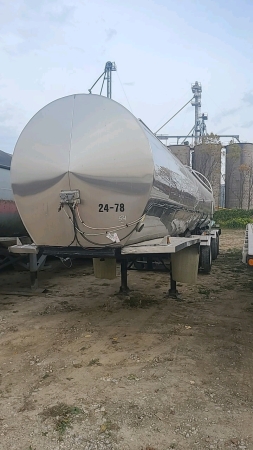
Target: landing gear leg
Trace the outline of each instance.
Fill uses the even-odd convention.
[[[120,292],[124,294],[128,293],[129,289],[127,283],[127,259],[122,259],[121,264],[121,283]]]
[[[176,287],[176,282],[177,281],[173,280],[172,276],[172,272],[170,272],[170,288],[168,292],[169,297],[177,299],[178,297],[178,291]]]

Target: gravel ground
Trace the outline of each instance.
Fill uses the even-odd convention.
[[[51,260],[52,269],[40,273],[40,285],[47,288],[46,294],[30,296],[0,294],[0,450],[7,450],[80,450],[169,450],[238,449],[253,450],[253,295],[253,272],[241,264],[241,253],[244,231],[224,231],[221,237],[221,254],[214,263],[211,275],[199,274],[197,286],[179,285],[180,301],[168,298],[167,294],[169,277],[167,273],[131,271],[129,275],[130,294],[126,297],[118,295],[119,278],[111,282],[95,279],[92,274],[92,267],[90,261],[75,261],[72,268],[66,268],[58,261]],[[25,272],[7,271],[0,273],[4,289],[19,289],[28,286],[29,275]]]

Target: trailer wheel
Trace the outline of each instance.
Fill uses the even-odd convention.
[[[212,255],[211,246],[201,246],[200,249],[200,265],[203,270],[204,273],[209,274],[211,270],[212,262]]]
[[[211,246],[212,260],[216,260],[218,255],[218,237],[216,236],[215,238],[211,238]]]
[[[217,234],[217,239],[216,237],[217,243],[217,255],[221,254],[220,253],[219,248],[219,234]]]

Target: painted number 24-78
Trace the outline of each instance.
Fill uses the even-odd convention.
[[[124,212],[125,210],[125,205],[122,203],[118,204],[114,204],[114,206],[109,206],[109,204],[99,204],[99,212],[109,212],[110,210],[114,210],[116,212]]]

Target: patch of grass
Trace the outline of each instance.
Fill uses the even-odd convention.
[[[133,374],[129,374],[127,378],[129,380],[137,380],[138,378],[137,379],[136,375]]]
[[[43,379],[45,379],[51,376],[50,375],[49,373],[45,373],[42,378]]]
[[[245,272],[245,266],[242,262],[240,265],[236,265],[236,263],[232,269],[232,272],[237,273],[241,273]]]
[[[241,250],[233,248],[229,249],[228,249],[225,255],[225,259],[228,258],[237,258],[241,259],[242,252],[241,251]]]
[[[156,448],[149,446],[145,446],[147,447],[141,447],[141,450],[156,450]]]
[[[93,360],[92,358],[88,364],[88,366],[99,365],[103,365],[99,362],[99,358],[94,358]]]
[[[251,222],[253,221],[253,210],[233,209],[223,209],[216,211],[214,214],[214,221],[215,219],[216,223],[219,223],[222,228],[237,229],[241,229],[239,228],[245,229],[246,225]]]
[[[251,291],[253,291],[253,280],[251,281],[252,280],[248,281],[247,286],[247,288]]]
[[[54,424],[55,428],[59,435],[59,439],[61,440],[67,428],[70,428],[75,417],[83,415],[83,411],[79,407],[73,406],[68,405],[64,403],[60,403],[58,404],[44,409],[41,415],[43,418],[45,420],[49,418],[53,419]]]
[[[207,299],[208,298],[210,297],[211,290],[203,287],[199,287],[198,289],[198,293],[202,295],[205,295]]]
[[[141,293],[132,293],[124,299],[124,305],[130,308],[146,308],[151,307],[158,304],[158,301],[153,297],[145,295]]]
[[[25,398],[24,401],[23,405],[19,408],[18,412],[22,412],[35,410],[35,406],[33,402],[33,401],[28,398]]]
[[[226,290],[234,290],[234,285],[231,281],[231,283],[228,283],[221,286],[221,289]]]
[[[102,424],[100,428],[100,432],[103,433],[111,431],[117,431],[119,430],[119,426],[115,423],[114,423],[110,420],[108,419],[107,421]]]
[[[82,368],[82,364],[80,363],[73,363],[73,367],[76,368]]]
[[[50,305],[48,306],[46,306],[44,310],[44,311],[39,312],[39,315],[45,315],[50,314],[52,313],[51,309],[52,309]]]

